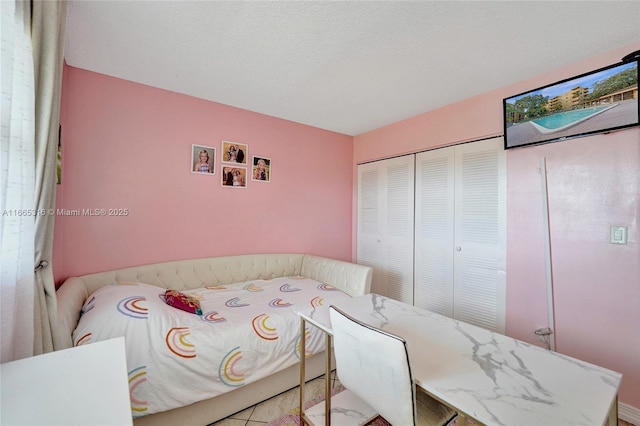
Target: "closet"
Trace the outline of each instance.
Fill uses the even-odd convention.
[[[496,331],[504,333],[506,294],[506,168],[502,137],[469,143],[358,165],[357,262],[374,268],[371,291]]]
[[[415,165],[414,154],[365,164],[358,165],[358,206],[357,259],[358,263],[373,267],[372,292],[384,295],[413,305],[413,288],[414,190],[414,169]]]

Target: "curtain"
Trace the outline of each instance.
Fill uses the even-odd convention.
[[[2,148],[0,152],[0,240],[1,247],[0,270],[1,329],[0,362],[6,362],[52,351],[57,348],[53,331],[56,321],[56,297],[52,270],[49,266],[53,247],[53,229],[55,215],[49,213],[55,206],[56,165],[64,33],[67,9],[67,1],[0,1],[2,24],[1,100],[2,104]]]
[[[31,35],[33,47],[35,78],[35,209],[45,212],[55,208],[55,194],[57,179],[56,169],[58,144],[64,37],[68,4],[67,1],[39,1],[32,1],[32,24]],[[35,216],[35,328],[34,355],[58,349],[59,344],[55,342],[52,327],[56,322],[56,303],[55,284],[52,270],[50,266],[53,248],[53,235],[55,216],[51,214]]]
[[[30,3],[23,1],[0,2],[2,24],[1,37],[2,59],[1,63],[2,147],[0,154],[0,202],[1,206],[0,226],[1,258],[0,262],[1,290],[0,298],[1,304],[1,363],[33,355],[34,327],[34,231],[35,161],[34,148],[35,122],[33,60],[30,35]]]

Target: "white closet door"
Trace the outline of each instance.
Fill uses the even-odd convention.
[[[358,212],[357,257],[358,263],[373,267],[372,292],[413,304],[413,273],[414,197],[414,155],[410,155],[364,164],[358,166]]]
[[[416,155],[416,169],[415,246],[415,305],[453,318],[454,281],[453,277],[454,241],[454,209],[455,151],[453,147],[423,152]]]
[[[454,318],[475,324],[504,334],[505,325],[506,295],[506,178],[505,156],[502,137],[455,147],[455,200],[454,261]]]

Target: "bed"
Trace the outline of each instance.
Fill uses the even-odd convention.
[[[307,254],[256,254],[167,262],[68,278],[57,292],[58,308],[58,338],[66,348],[124,335],[126,342],[132,413],[135,425],[190,424],[209,424],[297,385],[299,381],[299,352],[300,324],[296,311],[301,310],[311,314],[341,300],[369,292],[372,272],[370,267]],[[306,368],[308,379],[321,375],[323,371],[324,338],[311,326],[305,334],[307,339]],[[165,292],[168,288],[197,301],[201,312],[193,313],[168,305]]]

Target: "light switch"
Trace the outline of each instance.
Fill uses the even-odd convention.
[[[627,245],[627,226],[610,226],[610,243],[614,244],[618,244]]]

